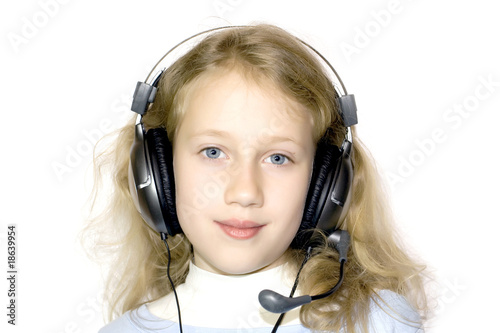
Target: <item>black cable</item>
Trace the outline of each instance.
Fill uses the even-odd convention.
[[[333,288],[324,293],[317,295],[311,296],[311,301],[312,301],[328,297],[337,291],[340,287],[343,281],[344,277],[344,267],[346,260],[341,258],[340,265],[339,278],[337,282]],[[289,297],[292,298],[294,293],[297,286],[299,275],[304,265],[310,257],[310,247],[299,270],[293,287]],[[285,314],[286,313],[282,313],[278,319],[272,331],[272,333],[276,332]]]
[[[344,265],[346,261],[343,258],[340,263],[340,267],[339,278],[336,284],[333,288],[326,292],[322,294],[311,296],[311,300],[315,300],[324,298],[329,296],[333,294],[341,285],[343,281],[344,277]]]
[[[290,294],[289,297],[293,297],[294,294],[298,285],[299,277],[301,271],[305,264],[309,259],[311,255],[311,254],[312,246],[308,247],[307,252],[301,265],[297,273],[295,281]],[[284,317],[285,313],[281,313],[271,333],[276,333],[276,332]]]
[[[160,233],[162,239],[166,246],[168,255],[167,270],[167,276],[170,282],[175,298],[177,307],[179,324],[179,328],[181,333],[183,333],[181,315],[179,302],[174,283],[173,282],[170,275],[170,269],[171,255],[169,246],[167,240],[167,234],[163,233]]]

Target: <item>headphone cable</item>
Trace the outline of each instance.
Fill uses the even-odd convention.
[[[312,246],[308,246],[307,252],[299,269],[297,273],[295,281],[289,296],[291,298],[294,294],[298,285],[300,273],[305,264],[310,258],[311,256]],[[276,333],[276,332],[284,317],[285,313],[281,313],[271,333]]]
[[[161,238],[165,244],[167,249],[168,258],[167,267],[167,276],[171,285],[174,295],[176,303],[178,313],[179,327],[180,333],[183,333],[181,315],[179,302],[174,283],[173,282],[170,275],[170,271],[171,255],[169,246],[167,240],[167,234],[165,233],[160,233],[161,237]]]

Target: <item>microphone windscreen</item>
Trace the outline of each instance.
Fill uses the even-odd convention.
[[[274,313],[284,313],[289,311],[299,306],[310,303],[312,300],[311,296],[307,295],[294,298],[285,297],[273,291],[265,289],[259,293],[259,301],[262,307],[268,311]]]

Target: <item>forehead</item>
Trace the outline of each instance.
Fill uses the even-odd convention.
[[[238,70],[213,70],[202,75],[188,86],[184,92],[181,118],[177,128],[177,133],[188,130],[192,134],[207,130],[228,132],[235,131],[240,136],[255,136],[257,128],[262,134],[279,136],[288,135],[300,141],[313,136],[313,118],[310,112],[302,105],[285,94],[268,79],[260,77],[250,76]]]

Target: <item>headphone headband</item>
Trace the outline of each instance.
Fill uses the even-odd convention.
[[[204,38],[214,32],[222,30],[243,28],[247,26],[226,26],[209,29],[193,35],[185,39],[173,47],[162,56],[149,73],[144,82],[138,82],[135,91],[131,110],[141,115],[145,114],[149,105],[154,99],[156,93],[156,89],[162,74],[168,66],[164,65],[171,59],[170,55],[179,50],[182,46],[186,46],[190,42],[196,41],[200,37]],[[354,95],[348,93],[342,80],[335,69],[327,59],[322,54],[309,44],[298,38],[296,39],[305,46],[317,56],[323,62],[333,75],[335,79],[340,85],[342,93],[336,83],[332,82],[339,95],[338,101],[340,112],[344,125],[348,128],[353,125],[357,124],[357,110]],[[156,72],[156,75],[152,75]]]

